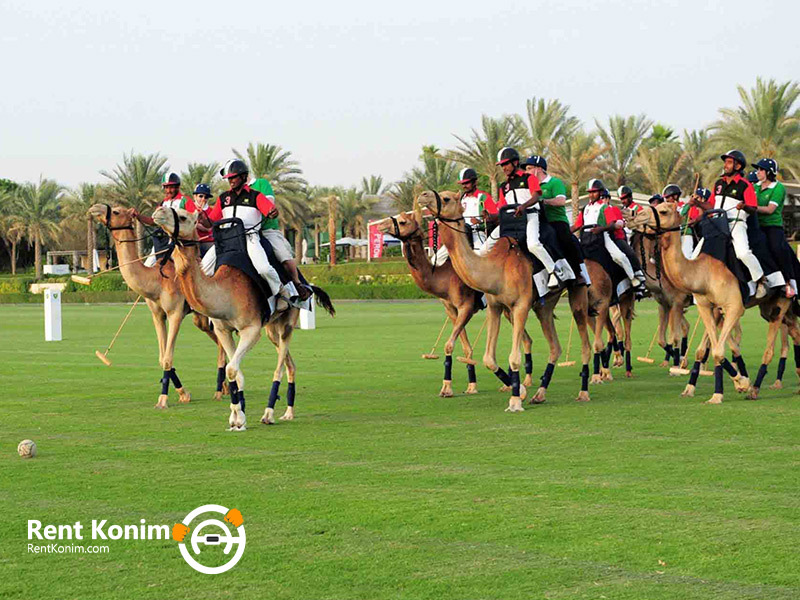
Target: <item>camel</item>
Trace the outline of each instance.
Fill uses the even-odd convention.
[[[228,358],[228,363],[225,369],[231,392],[229,431],[246,431],[245,396],[245,380],[240,366],[245,354],[260,340],[263,325],[277,351],[278,363],[274,372],[269,404],[261,420],[265,424],[274,424],[274,405],[285,368],[288,383],[286,412],[280,420],[292,420],[294,416],[296,366],[290,353],[290,342],[300,311],[280,298],[265,324],[263,320],[263,304],[266,300],[254,281],[241,270],[225,265],[220,266],[212,277],[205,276],[201,268],[196,227],[198,214],[179,209],[175,210],[159,207],[153,214],[154,221],[176,240],[173,258],[180,288],[192,309],[210,318],[215,330]],[[311,287],[320,304],[334,317],[335,311],[328,295],[320,287]],[[238,344],[234,342],[233,331],[239,334]]]
[[[159,347],[159,363],[163,369],[162,386],[155,408],[164,409],[168,407],[168,389],[171,381],[179,395],[179,403],[190,403],[191,396],[181,383],[174,366],[174,351],[181,324],[185,316],[192,312],[175,278],[173,261],[169,261],[163,266],[148,267],[143,264],[138,253],[133,223],[134,209],[95,203],[88,211],[91,216],[109,229],[121,266],[120,271],[125,282],[133,291],[142,296],[151,312]],[[211,327],[208,318],[195,313],[192,318],[195,326],[208,335],[218,348],[217,361],[217,389],[214,396],[216,400],[222,400],[225,359],[224,351]]]
[[[702,252],[696,259],[686,259],[681,249],[680,238],[680,217],[673,203],[663,203],[655,208],[651,207],[641,211],[629,221],[629,226],[640,231],[653,232],[658,239],[663,274],[678,291],[692,294],[705,327],[704,339],[697,349],[693,377],[682,394],[686,396],[694,396],[696,378],[694,372],[698,371],[705,347],[705,337],[709,339],[714,360],[715,392],[706,403],[719,405],[724,400],[722,370],[731,376],[738,391],[748,391],[748,398],[757,400],[761,384],[774,354],[774,344],[782,323],[786,325],[795,344],[800,343],[800,334],[795,317],[791,310],[791,301],[783,296],[769,295],[751,300],[747,307],[759,306],[762,318],[768,321],[767,344],[755,384],[751,387],[737,342],[731,334],[745,311],[736,276],[720,261]],[[739,373],[723,355],[726,343],[732,348]],[[717,333],[714,309],[719,309],[723,316],[721,331]]]
[[[652,297],[658,303],[659,317],[657,340],[659,346],[665,350],[665,360],[661,363],[662,367],[669,367],[671,359],[673,366],[685,366],[688,342],[689,324],[684,315],[691,302],[691,296],[675,288],[660,270],[658,258],[656,254],[656,237],[650,233],[636,232],[631,241],[632,249],[640,256],[645,276],[645,284]],[[670,340],[665,339],[668,327],[671,334]]]
[[[452,397],[452,355],[456,338],[460,340],[465,358],[471,361],[473,350],[466,333],[466,326],[474,315],[482,308],[478,294],[464,283],[455,272],[449,259],[434,268],[425,254],[422,229],[415,212],[406,212],[382,220],[377,225],[379,232],[391,234],[402,242],[410,273],[416,284],[420,289],[440,299],[450,320],[453,324],[453,329],[445,345],[444,378],[439,397]],[[526,376],[522,386],[531,387],[532,356],[531,351],[532,341],[526,331],[523,335],[523,343],[525,354]],[[474,364],[467,363],[469,384],[464,394],[478,394]]]
[[[481,257],[472,250],[463,232],[463,210],[457,193],[425,191],[418,198],[418,205],[428,208],[439,223],[439,234],[450,255],[454,270],[467,286],[485,292],[489,301],[487,309],[487,341],[482,363],[497,375],[502,372],[496,361],[496,350],[501,314],[505,306],[511,315],[513,330],[512,345],[509,361],[512,392],[506,412],[519,412],[523,410],[519,377],[520,347],[529,311],[537,304],[545,335],[556,354],[551,353],[545,376],[550,377],[561,350],[554,327],[550,330],[555,304],[562,293],[547,294],[554,298],[542,306],[532,280],[533,265],[514,240],[502,238],[487,256]],[[582,357],[581,388],[577,400],[588,401],[588,361],[590,352],[587,328],[588,322],[588,297],[585,286],[575,287],[569,289],[569,301],[581,340]]]

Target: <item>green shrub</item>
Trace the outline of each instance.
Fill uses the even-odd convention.
[[[15,277],[17,278],[9,278],[0,280],[0,295],[25,293],[29,292],[30,285],[36,280],[29,278]]]

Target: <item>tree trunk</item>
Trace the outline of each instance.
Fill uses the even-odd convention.
[[[579,213],[579,186],[577,182],[573,182],[571,186],[571,193],[572,215],[572,223],[574,223]]]
[[[336,220],[335,222],[337,204],[337,200],[336,196],[331,196],[329,199],[329,217],[328,221],[329,243],[330,256],[329,263],[332,266],[336,264]]]
[[[144,226],[138,219],[134,219],[135,229],[136,236],[138,240],[137,243],[137,247],[140,257],[144,256],[146,251],[145,246],[144,233]],[[106,258],[107,266],[108,269],[111,261],[111,252],[109,249],[109,254]],[[114,246],[111,244],[111,240],[109,240],[109,246]],[[109,231],[109,236],[111,235]]]
[[[294,242],[295,257],[298,265],[301,265],[304,257],[303,252],[303,226],[298,224],[295,228],[295,244]]]
[[[320,234],[319,221],[315,219],[314,224],[314,257],[318,260],[320,255],[319,248],[320,238]]]
[[[42,250],[40,237],[37,233],[34,238],[35,256],[35,275],[36,279],[41,279],[43,276],[42,260],[41,251]]]
[[[90,216],[87,220],[87,255],[86,268],[88,273],[93,273],[93,262],[94,240],[94,222],[93,217]]]
[[[493,175],[490,175],[490,182],[492,198],[495,203],[497,203],[499,199],[498,196],[498,186],[497,177]]]

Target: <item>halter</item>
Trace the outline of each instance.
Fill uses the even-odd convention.
[[[106,220],[105,225],[109,231],[124,230],[134,230],[134,226],[132,224],[125,226],[114,227],[110,226],[112,213],[112,208],[109,204],[105,203],[104,205],[106,208]]]
[[[421,231],[418,222],[415,229],[410,233],[404,236],[400,235],[399,223],[393,215],[388,218],[391,220],[394,229],[393,236],[398,239],[402,241],[406,241],[412,238],[416,234]]]

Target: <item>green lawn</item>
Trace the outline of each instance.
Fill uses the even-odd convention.
[[[275,360],[274,348],[264,339],[245,361],[250,429],[241,435],[226,432],[228,405],[211,401],[215,377],[214,348],[186,321],[175,364],[194,401],[162,411],[152,410],[160,388],[154,334],[146,307],[137,310],[110,354],[115,366],[106,368],[93,355],[105,347],[128,309],[127,305],[64,306],[64,342],[44,343],[42,306],[0,306],[0,448],[0,598],[248,598],[293,599],[452,598],[775,599],[800,597],[797,551],[800,540],[799,460],[800,407],[791,360],[782,393],[765,389],[759,402],[744,401],[726,381],[726,402],[720,406],[703,405],[714,383],[703,377],[697,399],[679,398],[685,380],[670,378],[659,366],[635,363],[635,378],[592,387],[592,403],[575,403],[579,366],[556,371],[547,403],[520,414],[503,413],[508,397],[489,373],[478,367],[480,395],[438,399],[442,362],[422,361],[441,325],[444,313],[437,303],[340,303],[338,318],[319,317],[317,331],[297,331],[292,349],[299,367],[296,422],[260,426]],[[171,524],[181,520],[191,509],[210,502],[242,510],[249,542],[241,562],[231,572],[213,576],[196,573],[184,562],[174,541],[115,541],[106,555],[36,555],[27,553],[27,519],[57,524],[106,519],[111,523]],[[744,353],[753,376],[758,367],[766,326],[753,312],[745,322]],[[637,308],[634,354],[644,354],[655,324],[655,305],[646,301]],[[20,460],[15,447],[22,438],[34,438],[40,450],[36,460]],[[538,326],[531,320],[537,375],[547,355]],[[466,388],[466,370],[455,363],[455,390]],[[506,362],[509,326],[501,331],[500,363]],[[565,344],[568,321],[563,311],[558,326]],[[766,381],[773,382],[777,358]],[[469,327],[476,333],[483,316]]]

